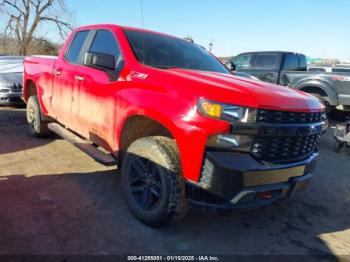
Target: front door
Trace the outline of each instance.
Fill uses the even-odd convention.
[[[96,144],[108,149],[113,145],[116,117],[116,97],[115,93],[122,88],[124,82],[118,80],[118,73],[122,69],[117,66],[122,64],[122,58],[119,46],[113,32],[106,30],[100,30],[96,32],[90,47],[87,51],[98,54],[102,54],[113,55],[116,62],[115,70],[100,68],[89,67],[84,65],[78,65],[76,69],[76,79],[77,83],[73,90],[73,101],[71,109],[71,113],[80,129],[79,132]]]

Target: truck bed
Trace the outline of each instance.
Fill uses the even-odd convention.
[[[38,56],[30,56],[25,58],[24,63],[24,74],[28,76],[31,76],[34,81],[40,86],[44,85],[47,86],[51,86],[52,84],[52,78],[54,66],[57,60],[57,57],[53,56],[42,56],[36,55]],[[24,89],[24,98],[26,102],[28,98],[28,97],[26,93],[27,91],[28,90]],[[25,77],[24,81],[27,81]]]

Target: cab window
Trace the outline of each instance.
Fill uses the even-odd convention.
[[[89,31],[80,31],[76,33],[70,45],[69,50],[65,56],[68,61],[75,64],[79,64],[81,62],[82,58],[82,48],[89,33]]]
[[[276,54],[257,54],[254,58],[254,59],[252,67],[254,69],[275,69],[277,65],[278,57],[278,55]]]
[[[250,69],[251,67],[252,54],[245,54],[236,57],[232,59],[232,62],[236,65],[236,69]]]
[[[121,54],[120,49],[113,33],[109,31],[105,30],[99,30],[96,34],[93,41],[89,51],[95,53],[105,54],[109,55],[113,55],[117,65],[121,58]]]

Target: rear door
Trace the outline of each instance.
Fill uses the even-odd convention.
[[[278,81],[279,74],[280,56],[278,53],[255,53],[252,59],[252,74],[261,80],[267,82],[273,83],[277,83]]]
[[[119,81],[119,74],[122,68],[116,65],[123,65],[123,60],[117,39],[112,31],[106,30],[99,30],[94,33],[91,44],[87,50],[92,53],[109,55],[113,55],[116,62],[115,70],[108,70],[101,68],[95,68],[82,65],[78,65],[76,69],[76,80],[78,82],[73,91],[73,104],[71,108],[71,113],[76,121],[77,128],[79,128],[79,132],[93,142],[108,149],[113,143],[114,133],[114,129],[116,118],[116,97],[115,93],[123,87],[125,81]]]
[[[234,58],[233,58],[232,62],[236,65],[237,71],[242,72],[248,73],[258,78],[263,81],[274,83],[278,83],[279,71],[279,67],[281,59],[280,53],[270,52],[263,52],[261,53],[250,53],[242,54]]]
[[[63,58],[58,59],[55,64],[53,75],[53,92],[52,99],[51,103],[53,111],[58,121],[70,127],[72,124],[71,114],[72,100],[72,94],[74,86],[76,83],[75,75],[76,65],[80,63],[82,58],[83,51],[83,47],[89,34],[89,31],[80,31],[75,34]]]

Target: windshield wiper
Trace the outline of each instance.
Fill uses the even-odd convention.
[[[174,69],[179,67],[173,66],[168,66],[154,65],[149,65],[149,66],[162,69]]]

